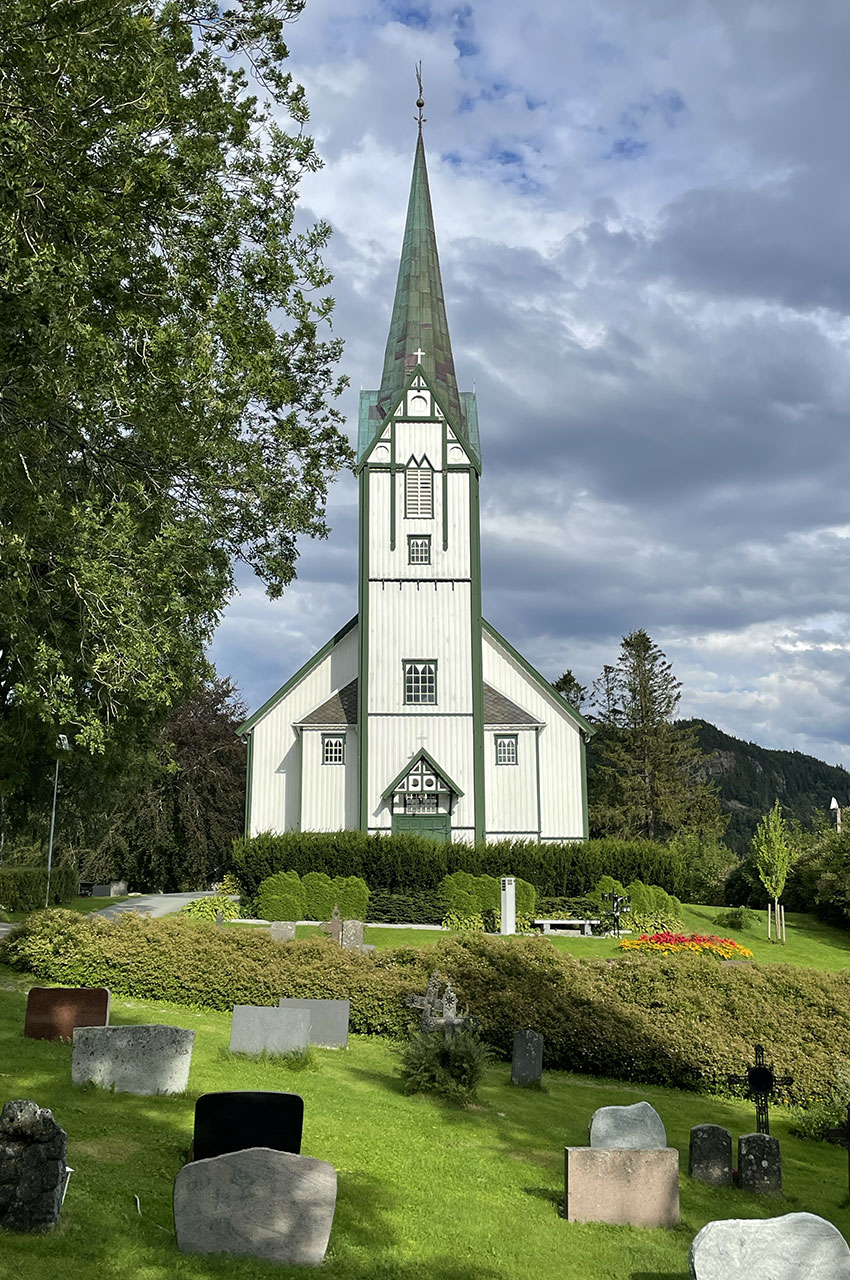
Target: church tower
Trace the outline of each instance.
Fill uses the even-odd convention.
[[[361,392],[357,467],[360,487],[358,711],[359,825],[362,830],[385,829],[388,809],[393,830],[407,830],[442,839],[483,839],[485,834],[479,481],[481,465],[475,394],[458,392],[443,291],[420,123],[398,277],[380,388]]]
[[[475,394],[458,391],[441,278],[422,132],[420,120],[398,277],[380,385],[360,397],[356,469],[359,480],[359,557],[358,612],[239,729],[248,741],[246,832],[356,829],[370,833],[412,832],[432,839],[564,841],[587,837],[585,742],[592,728],[482,615],[479,500],[481,454]]]

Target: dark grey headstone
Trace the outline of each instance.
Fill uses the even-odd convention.
[[[710,1124],[702,1124],[693,1127],[690,1132],[689,1159],[689,1175],[696,1180],[715,1186],[732,1186],[732,1137],[730,1132],[721,1126]]]
[[[6,1102],[0,1114],[0,1227],[22,1232],[37,1232],[52,1229],[59,1219],[68,1174],[66,1164],[67,1134],[58,1126],[51,1111],[28,1099]]]
[[[780,1143],[777,1138],[759,1132],[740,1136],[738,1143],[738,1160],[739,1182],[741,1189],[759,1193],[781,1193],[782,1187]]]
[[[336,1170],[328,1163],[307,1157],[258,1147],[184,1165],[174,1184],[174,1217],[178,1246],[182,1252],[202,1254],[233,1254],[255,1257],[282,1265],[319,1265],[325,1256],[334,1215],[337,1189]]]
[[[513,1039],[511,1081],[513,1085],[528,1086],[537,1084],[541,1081],[544,1039],[541,1034],[529,1028],[515,1032]]]
[[[591,1118],[589,1129],[589,1146],[593,1148],[650,1150],[667,1148],[665,1128],[659,1115],[648,1102],[643,1101],[627,1106],[608,1106],[598,1109]]]
[[[313,1045],[329,1048],[346,1048],[348,1041],[348,1031],[350,1008],[350,1000],[292,998],[280,998],[279,1007],[283,1009],[300,1010],[307,1010],[310,1017],[309,1043]]]
[[[297,1094],[267,1091],[228,1091],[202,1094],[195,1104],[193,1151],[194,1160],[213,1158],[227,1153],[255,1147],[262,1147],[299,1154],[301,1147],[304,1106],[303,1099]]]
[[[850,1280],[850,1249],[838,1229],[826,1220],[809,1213],[791,1213],[778,1218],[738,1220],[734,1219],[709,1222],[695,1237],[690,1250],[690,1271],[694,1280],[802,1280]]]
[[[239,1006],[233,1008],[229,1051],[257,1055],[265,1053],[282,1056],[305,1051],[310,1043],[310,1014],[304,1010],[283,1010],[277,1007]]]

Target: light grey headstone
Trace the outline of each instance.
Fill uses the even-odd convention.
[[[278,1006],[283,1009],[300,1009],[309,1011],[311,1024],[310,1035],[310,1044],[328,1048],[347,1048],[350,1007],[350,1000],[281,998]]]
[[[744,1190],[760,1193],[780,1193],[782,1189],[781,1162],[780,1144],[777,1138],[761,1133],[752,1133],[738,1137],[738,1158],[739,1186]]]
[[[364,942],[364,922],[357,920],[345,920],[342,922],[341,941],[342,949],[362,949]]]
[[[838,1229],[826,1220],[810,1213],[800,1212],[769,1219],[721,1220],[709,1222],[695,1237],[690,1250],[690,1271],[694,1280],[805,1280],[850,1280],[850,1249]]]
[[[194,1031],[166,1025],[132,1025],[134,1026],[78,1027],[73,1032],[72,1079],[73,1084],[93,1083],[116,1091],[145,1095],[182,1093],[187,1088],[195,1035]]]
[[[281,1055],[306,1051],[310,1041],[310,1013],[306,1010],[285,1010],[278,1007],[237,1006],[233,1010],[230,1044],[230,1051],[248,1054],[260,1054],[265,1053]]]
[[[648,1150],[667,1148],[666,1132],[660,1116],[648,1102],[642,1101],[629,1106],[608,1106],[598,1109],[592,1116],[589,1128],[589,1144],[591,1148]]]
[[[544,1041],[541,1034],[529,1028],[515,1032],[513,1039],[511,1081],[513,1085],[527,1086],[539,1083],[542,1076],[542,1065]]]
[[[286,942],[295,939],[296,935],[296,922],[292,921],[279,921],[271,923],[271,936],[274,941],[279,942]]]
[[[710,1124],[702,1124],[693,1127],[690,1132],[689,1155],[689,1175],[694,1179],[713,1186],[732,1186],[732,1137],[730,1132],[721,1126]]]
[[[186,1164],[179,1173],[174,1184],[174,1219],[179,1250],[189,1253],[247,1255],[283,1265],[319,1266],[325,1255],[333,1221],[337,1191],[337,1174],[332,1165],[317,1159],[264,1148],[252,1148]]]

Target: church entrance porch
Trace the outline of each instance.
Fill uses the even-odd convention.
[[[451,841],[451,815],[454,801],[464,794],[423,748],[405,766],[384,793],[384,799],[392,813],[392,832],[409,832],[434,840],[446,842]]]

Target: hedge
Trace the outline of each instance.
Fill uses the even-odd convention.
[[[47,889],[47,868],[0,867],[0,910],[16,911],[32,911],[44,908]],[[61,865],[52,869],[50,880],[50,902],[56,904],[68,901],[76,896],[78,887],[78,874],[74,868]]]
[[[647,840],[600,839],[554,844],[516,840],[474,844],[429,841],[406,833],[371,835],[358,831],[345,830],[325,833],[306,832],[262,833],[250,839],[241,838],[234,842],[233,868],[247,896],[254,897],[262,881],[277,872],[295,870],[302,877],[311,872],[323,872],[330,876],[360,876],[373,892],[402,893],[436,890],[444,876],[458,871],[495,876],[512,875],[530,882],[542,897],[581,896],[591,891],[603,875],[610,874],[625,883],[632,879],[659,886],[680,897],[686,892],[690,873],[681,850]]]
[[[322,937],[278,945],[265,933],[243,933],[173,918],[155,919],[127,915],[114,922],[56,909],[34,914],[0,943],[0,960],[60,985],[107,985],[115,994],[227,1010],[235,1004],[274,1005],[280,996],[350,998],[352,1031],[396,1036],[412,1024],[404,994],[424,991],[431,968],[436,968],[455,985],[461,1005],[474,1014],[484,1040],[507,1058],[515,1030],[530,1026],[544,1035],[545,1067],[706,1092],[727,1092],[727,1075],[740,1074],[760,1042],[771,1060],[795,1082],[781,1097],[804,1105],[839,1098],[842,1084],[835,1065],[850,1058],[850,993],[843,973],[823,973],[782,964],[731,966],[710,957],[628,955],[612,963],[574,958],[542,939],[500,939],[477,935],[441,940],[434,946],[362,953],[345,951]]]
[[[381,923],[440,924],[445,912],[438,893],[434,891],[422,891],[406,893],[390,893],[378,891],[370,894],[367,918],[370,922]]]

